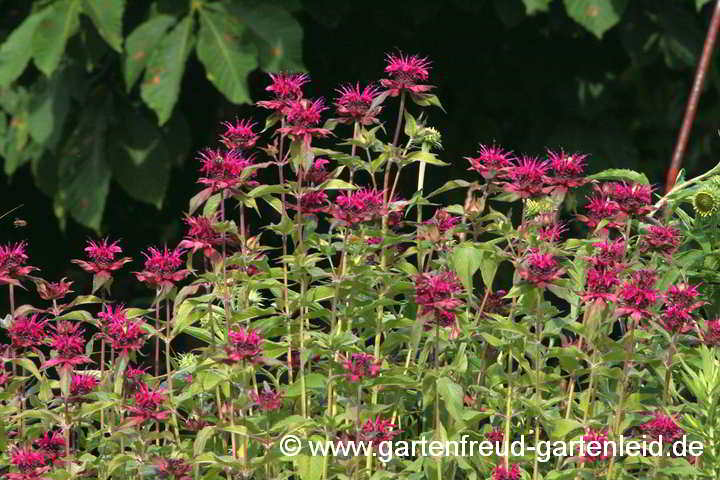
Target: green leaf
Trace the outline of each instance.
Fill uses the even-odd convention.
[[[33,36],[39,23],[46,17],[51,9],[45,9],[28,17],[14,30],[0,47],[0,86],[7,86],[15,80],[24,70],[32,55],[32,49],[27,47],[32,43]]]
[[[60,154],[60,161],[58,173],[58,191],[56,195],[56,213],[62,220],[68,212],[79,223],[92,229],[99,230],[110,182],[111,172],[105,157],[105,139],[107,119],[102,107],[92,106],[86,109],[78,125]]]
[[[710,2],[712,0],[695,0],[697,11],[701,10],[705,4]]]
[[[467,291],[471,292],[473,288],[473,277],[482,264],[483,252],[471,245],[464,244],[457,247],[453,253],[452,258],[452,263],[455,270]]]
[[[84,12],[90,17],[98,32],[112,48],[118,52],[122,52],[122,43],[123,39],[122,30],[122,21],[125,5],[125,0],[84,0],[83,5]]]
[[[62,72],[58,72],[48,81],[45,89],[31,98],[28,120],[30,136],[41,145],[50,142],[53,146],[60,137],[61,131],[70,106],[70,92],[71,88]]]
[[[194,442],[193,447],[195,457],[204,451],[206,442],[210,439],[215,432],[215,426],[206,426],[197,434]]]
[[[313,456],[305,454],[300,454],[295,457],[294,460],[299,478],[302,480],[319,480],[323,474],[323,467],[325,459],[321,456]],[[314,439],[317,441],[320,439]]]
[[[350,190],[357,189],[356,186],[343,180],[339,179],[332,179],[319,186],[324,190]]]
[[[50,6],[48,14],[44,16],[34,33],[32,43],[32,51],[35,64],[45,75],[50,76],[58,66],[62,58],[68,39],[77,32],[79,25],[78,17],[81,9],[81,0],[62,0]]]
[[[171,32],[162,39],[148,61],[141,88],[141,97],[150,108],[157,114],[160,126],[165,124],[170,117],[177,101],[185,68],[186,61],[193,45],[194,39],[192,32],[194,23],[193,17],[189,15],[184,18],[173,28]]]
[[[302,59],[303,29],[300,23],[286,10],[278,6],[263,2],[260,5],[247,9],[242,5],[232,3],[229,9],[235,15],[235,19],[245,23],[247,28],[246,33],[257,47],[259,64],[264,71],[305,71]]]
[[[523,0],[525,7],[527,15],[532,15],[539,12],[546,12],[549,10],[549,6],[552,0]]]
[[[596,36],[598,39],[602,39],[604,33],[618,23],[627,5],[627,0],[564,0],[565,7],[568,15],[574,20]]]
[[[627,180],[638,183],[644,184],[648,184],[650,183],[646,175],[642,173],[627,169],[610,169],[588,176],[589,179],[602,180]]]
[[[438,392],[450,415],[457,421],[463,423],[464,394],[461,386],[455,383],[449,377],[442,377],[437,380]]]
[[[151,18],[138,26],[133,32],[129,34],[125,42],[125,51],[123,63],[123,72],[127,90],[130,90],[140,76],[154,50],[167,30],[174,23],[175,18],[169,15],[161,14]]]
[[[450,165],[440,160],[433,154],[429,152],[417,151],[410,154],[407,158],[411,161],[420,161],[435,165],[442,166]]]
[[[447,182],[441,187],[431,193],[427,197],[428,199],[432,197],[450,190],[469,187],[472,184],[464,180],[452,180]]]
[[[247,75],[257,67],[256,50],[253,45],[240,43],[244,27],[227,14],[207,9],[200,9],[200,30],[198,35],[197,52],[198,57],[205,67],[207,77],[232,103],[247,103],[251,101],[247,85]]]
[[[575,420],[569,419],[561,419],[563,418],[553,421],[552,437],[559,440],[565,440],[568,434],[574,431],[583,429],[583,425],[579,422]]]

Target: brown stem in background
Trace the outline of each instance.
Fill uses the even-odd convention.
[[[682,164],[682,159],[686,149],[691,129],[697,112],[697,108],[702,89],[709,66],[718,32],[720,28],[720,0],[716,2],[715,8],[706,37],[700,61],[697,68],[689,99],[687,105],[681,129],[678,136],[670,167],[667,174],[665,191],[668,192],[673,187]]]

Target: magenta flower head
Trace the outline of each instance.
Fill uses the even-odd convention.
[[[302,86],[310,80],[308,74],[288,73],[270,73],[271,83],[265,90],[274,94],[274,98],[271,100],[257,102],[258,106],[274,111],[277,114],[283,115],[287,114],[290,103],[303,97]]]
[[[494,445],[498,444],[502,444],[504,440],[504,431],[499,428],[495,428],[485,434],[486,440],[490,442]]]
[[[298,196],[298,202],[295,204],[287,203],[286,207],[293,210],[302,211],[303,214],[308,213],[318,213],[327,211],[329,207],[327,194],[321,190],[317,190],[315,191],[309,191],[302,193]]]
[[[583,177],[585,166],[585,159],[588,155],[583,155],[576,153],[572,154],[568,154],[561,150],[558,153],[548,149],[547,153],[553,175],[547,179],[547,182],[554,185],[554,191],[559,191],[564,193],[573,188],[579,187],[589,182],[589,180]]]
[[[523,156],[512,164],[508,169],[508,181],[504,183],[504,189],[509,192],[516,194],[521,198],[530,198],[539,196],[548,192],[548,188],[544,185],[548,168],[548,162],[533,157]]]
[[[332,216],[337,220],[351,226],[364,222],[367,222],[379,219],[387,212],[384,201],[384,191],[365,189],[360,189],[341,194],[336,197],[335,202],[331,211]]]
[[[191,273],[188,269],[179,269],[183,264],[182,255],[184,254],[184,250],[178,247],[169,251],[166,245],[163,250],[153,247],[148,248],[148,251],[143,253],[146,258],[143,272],[134,272],[138,280],[145,283],[149,286],[159,289],[167,289],[172,288],[174,284],[184,279]]]
[[[256,125],[255,123],[249,120],[236,120],[235,123],[225,122],[222,123],[226,130],[221,136],[220,141],[230,150],[238,149],[241,150],[247,150],[254,147],[259,137],[253,130]]]
[[[260,359],[262,352],[263,340],[256,330],[238,329],[240,330],[231,330],[228,334],[228,343],[225,347],[226,358],[220,360],[224,363],[231,365],[240,362],[248,361],[252,363],[257,363]]]
[[[51,347],[55,351],[56,355],[44,363],[40,368],[47,368],[59,365],[61,369],[68,370],[72,370],[75,366],[87,363],[92,363],[92,360],[84,354],[85,345],[84,330],[81,326],[81,324],[63,320],[58,322],[53,328],[54,332],[51,336]]]
[[[682,236],[680,230],[667,226],[652,225],[642,237],[641,249],[645,252],[654,252],[659,253],[667,257],[671,256],[678,248],[682,242]]]
[[[128,419],[128,425],[139,425],[151,420],[161,421],[166,419],[170,414],[170,410],[162,410],[161,407],[167,400],[164,390],[156,389],[151,389],[147,384],[141,383],[138,389],[134,396],[134,405],[126,407],[129,414]]]
[[[25,265],[29,258],[26,252],[27,242],[19,242],[12,244],[0,245],[0,284],[5,284],[20,285],[20,280],[26,276],[37,268],[31,266]]]
[[[624,225],[623,220],[627,217],[617,202],[605,196],[596,195],[591,197],[586,206],[587,211],[587,215],[577,215],[577,218],[584,223],[591,229],[595,229],[603,220],[607,220],[607,228],[620,228]]]
[[[521,263],[517,269],[518,274],[526,281],[540,288],[544,288],[550,285],[557,279],[565,273],[565,269],[561,267],[556,257],[550,254],[532,250]]]
[[[34,450],[29,447],[16,447],[11,450],[10,457],[10,463],[17,468],[21,473],[20,475],[16,474],[6,474],[8,479],[13,480],[28,480],[35,479],[40,480],[39,476],[48,471],[51,467],[46,465],[48,460],[43,452]]]
[[[347,373],[346,375],[349,381],[353,383],[358,382],[365,378],[372,378],[377,377],[380,371],[382,362],[375,359],[374,355],[363,353],[354,353],[345,359],[343,366]]]
[[[417,94],[426,92],[432,89],[432,86],[420,83],[425,82],[429,79],[430,61],[426,58],[415,55],[406,55],[402,53],[386,55],[386,65],[384,72],[391,78],[380,80],[381,85],[389,91],[390,96],[397,96],[403,91]]]
[[[59,458],[63,456],[65,451],[65,441],[62,433],[58,431],[54,431],[50,432],[45,432],[43,436],[37,439],[33,442],[35,447],[49,459],[53,463]]]
[[[624,282],[620,288],[618,295],[620,300],[620,305],[616,310],[617,316],[627,316],[636,321],[650,318],[652,315],[650,309],[657,301],[660,297],[657,290],[653,289],[657,275],[655,271],[644,269],[633,272],[629,281]]]
[[[119,355],[129,355],[129,352],[140,350],[146,341],[147,333],[142,327],[142,322],[127,318],[127,310],[121,305],[112,305],[106,304],[103,311],[97,314],[102,321],[103,335],[106,341],[110,343],[111,347],[117,351]]]
[[[608,449],[609,441],[607,434],[607,431],[595,431],[588,428],[583,438],[582,462],[592,463],[610,458],[609,454],[611,450]]]
[[[720,318],[712,320],[705,321],[705,331],[703,334],[703,340],[706,345],[715,347],[716,346],[720,346]]]
[[[440,209],[435,212],[432,218],[423,223],[437,227],[439,233],[442,235],[456,227],[461,221],[461,217],[450,214],[446,209]]]
[[[346,123],[357,122],[363,125],[369,125],[374,123],[378,123],[377,115],[381,112],[381,106],[372,107],[372,104],[380,92],[378,88],[372,85],[369,85],[361,89],[358,82],[354,86],[350,84],[344,85],[337,89],[339,96],[334,103],[340,122]]]
[[[505,176],[509,168],[512,166],[515,159],[512,153],[504,150],[501,147],[493,146],[480,145],[478,155],[474,157],[465,157],[470,163],[469,170],[475,171],[487,180]]]
[[[215,247],[222,246],[223,240],[223,236],[214,230],[213,225],[215,217],[210,218],[202,216],[187,216],[183,219],[187,226],[187,232],[185,238],[178,244],[178,248],[191,250],[193,254],[198,251],[202,251],[204,256],[214,262],[219,259],[219,253]]]
[[[313,137],[324,137],[330,135],[330,130],[316,126],[321,122],[322,114],[327,108],[324,104],[324,99],[318,99],[313,101],[306,99],[298,99],[290,102],[287,109],[286,118],[289,125],[277,130],[282,134],[288,135],[295,140],[301,140],[305,145],[309,145]]]
[[[623,262],[625,255],[627,244],[622,240],[604,240],[606,241],[593,243],[592,245],[596,250],[595,255],[586,259],[596,268],[606,269],[611,268],[618,268],[624,266]]]
[[[152,465],[156,475],[161,479],[167,479],[171,478],[175,480],[190,480],[193,478],[187,474],[191,471],[192,465],[182,458],[156,458]]]
[[[423,273],[415,276],[416,303],[419,307],[419,315],[428,317],[428,323],[445,327],[454,325],[456,316],[454,311],[465,303],[461,299],[456,297],[464,290],[457,276],[451,271],[441,272]]]
[[[694,311],[707,303],[696,299],[700,296],[697,286],[692,286],[687,284],[671,285],[665,295],[665,304],[660,316],[660,323],[669,333],[686,333],[693,329],[695,325],[694,320]]]
[[[255,391],[251,391],[249,395],[250,399],[263,411],[273,411],[282,408],[283,404],[283,396],[281,392],[277,392],[272,390],[266,382],[264,388],[256,393]]]
[[[392,441],[393,438],[401,433],[401,430],[393,430],[396,426],[391,421],[378,416],[376,418],[367,420],[363,425],[360,432],[361,436],[361,440],[368,443],[372,442],[372,446],[376,446],[387,441]]]
[[[96,388],[100,381],[95,376],[86,374],[79,374],[77,375],[73,375],[71,379],[70,392],[73,397],[81,397],[89,394]]]
[[[36,347],[42,345],[48,337],[45,327],[47,324],[47,320],[40,320],[38,314],[34,314],[29,317],[22,316],[14,318],[8,332],[11,342],[12,348],[25,348]]]
[[[521,473],[518,466],[515,464],[509,465],[509,468],[505,468],[505,466],[501,464],[496,466],[492,474],[492,480],[519,480],[521,477]]]
[[[244,186],[254,187],[258,185],[257,181],[253,180],[257,173],[255,169],[250,168],[254,163],[252,159],[243,155],[242,151],[236,150],[223,151],[216,149],[207,149],[200,153],[198,158],[201,163],[200,171],[202,176],[198,179],[198,183],[206,185],[214,191],[218,191],[228,189],[238,189]]]
[[[651,420],[640,426],[641,430],[654,440],[660,440],[664,443],[672,443],[682,437],[685,431],[676,424],[675,419],[660,412],[656,412]]]
[[[603,185],[601,189],[613,200],[617,202],[623,212],[628,215],[637,216],[642,216],[647,214],[652,211],[652,186],[643,184],[630,184],[623,182],[617,182]]]
[[[312,165],[307,171],[303,171],[302,174],[303,180],[312,185],[319,185],[325,182],[330,176],[331,172],[326,169],[327,165],[329,164],[329,160],[322,158],[316,158]]]
[[[548,225],[542,226],[537,229],[536,233],[537,237],[541,242],[546,243],[554,243],[559,242],[567,230],[566,224],[558,223],[553,223]]]
[[[582,293],[582,297],[585,302],[590,303],[601,301],[607,303],[613,303],[617,301],[617,296],[615,292],[620,282],[617,271],[613,269],[607,270],[593,266],[587,272],[587,279],[586,290]]]
[[[133,260],[129,257],[115,258],[122,253],[122,248],[118,245],[118,241],[110,242],[108,238],[97,241],[88,240],[85,252],[87,252],[88,260],[83,260],[75,259],[71,261],[79,266],[87,272],[95,274],[98,278],[106,280],[112,277],[112,272],[120,269],[125,264]]]
[[[62,299],[70,293],[72,293],[71,286],[73,282],[67,282],[64,278],[57,282],[50,282],[40,279],[36,279],[36,289],[40,297],[44,300],[55,300]]]

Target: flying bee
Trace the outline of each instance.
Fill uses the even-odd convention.
[[[14,227],[17,228],[23,228],[27,226],[28,224],[29,223],[25,220],[20,218],[15,218],[13,222]]]

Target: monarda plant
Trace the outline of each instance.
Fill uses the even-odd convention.
[[[719,478],[720,323],[718,319],[720,167],[688,180],[680,173],[672,190],[662,195],[642,173],[619,169],[587,174],[585,155],[556,148],[532,156],[485,143],[463,160],[475,181],[451,180],[435,192],[425,192],[426,175],[440,175],[442,137],[429,121],[443,107],[433,92],[430,60],[400,53],[388,55],[382,78],[372,85],[342,84],[329,100],[306,98],[307,74],[272,73],[256,118],[225,121],[218,143],[197,154],[199,188],[182,220],[188,230],[178,245],[150,245],[144,252],[128,252],[113,238],[92,239],[78,249],[76,264],[92,277],[92,290],[82,291],[64,279],[41,279],[26,242],[0,245],[0,281],[11,307],[2,317],[4,343],[0,349],[0,474],[11,480],[66,479],[385,479],[536,479]],[[663,456],[615,456],[604,453],[510,453],[509,444],[523,436],[527,445],[584,439],[604,445],[619,439],[661,440]],[[376,454],[382,441],[459,441],[492,441],[499,449],[488,455],[423,456],[409,451],[382,460]],[[132,275],[155,299],[147,304],[113,299],[113,278]],[[374,442],[363,455],[313,456],[308,442]],[[281,451],[280,440],[291,433],[302,441],[297,456]],[[35,288],[39,298],[31,305],[17,305],[16,291]],[[704,444],[702,456],[674,448],[684,439]],[[465,192],[463,204],[436,203],[449,190]],[[407,199],[400,192],[407,184],[417,188]]]

